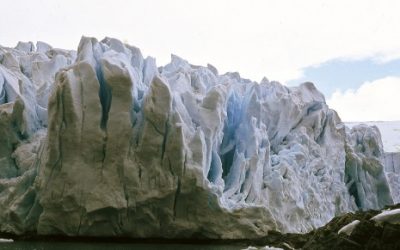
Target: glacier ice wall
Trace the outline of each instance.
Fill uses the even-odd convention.
[[[357,206],[363,209],[376,209],[376,204],[380,207],[393,202],[393,198],[391,194],[386,175],[384,170],[385,166],[384,163],[385,157],[379,131],[376,126],[369,126],[361,124],[352,128],[350,133],[346,147],[346,182],[350,193],[355,199]]]
[[[398,152],[387,152],[389,153],[385,153],[385,170],[389,184],[393,198],[394,203],[400,203],[400,153]]]
[[[172,56],[170,64],[157,68],[154,57],[143,58],[139,49],[111,38],[106,38],[100,42],[93,38],[82,37],[77,52],[53,48],[45,43],[19,43],[16,48],[0,48],[0,231],[22,234],[89,236],[244,238],[254,238],[266,235],[271,230],[286,232],[305,232],[323,225],[338,214],[359,209],[377,208],[393,203],[383,167],[382,148],[379,131],[373,128],[358,126],[350,130],[345,127],[336,113],[327,106],[323,95],[310,82],[290,88],[264,78],[260,83],[241,78],[238,73],[219,74],[213,66],[195,66],[176,56]]]

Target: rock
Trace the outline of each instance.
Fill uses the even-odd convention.
[[[275,247],[279,247],[283,249],[320,249],[318,250],[328,249],[399,249],[400,245],[399,237],[400,235],[400,225],[383,222],[379,224],[370,219],[382,212],[374,209],[366,211],[358,211],[353,213],[349,213],[337,216],[325,225],[306,234],[288,234],[274,233],[262,238],[250,241],[247,244],[254,246],[262,246],[266,245]],[[384,208],[394,210],[398,209],[399,205]]]
[[[336,215],[359,209],[377,208],[393,203],[382,163],[382,148],[379,131],[369,127],[357,127],[347,131],[337,114],[326,105],[324,97],[312,83],[305,83],[292,89],[264,78],[260,84],[240,77],[238,73],[219,74],[213,66],[193,66],[183,59],[173,55],[169,64],[159,68],[152,57],[144,59],[140,50],[112,38],[106,38],[100,42],[93,38],[82,37],[77,52],[58,49],[39,43],[35,52],[33,45],[21,44],[15,49],[1,48],[0,83],[0,133],[4,134],[1,149],[0,182],[0,231],[15,234],[116,237],[149,238],[255,239],[276,232],[306,232],[324,225]]]

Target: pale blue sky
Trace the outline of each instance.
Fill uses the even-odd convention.
[[[358,89],[363,83],[380,79],[389,76],[393,76],[400,77],[400,59],[387,62],[378,62],[370,58],[360,60],[342,60],[338,59],[329,61],[315,66],[308,67],[303,70],[303,76],[297,79],[294,79],[287,82],[288,86],[295,86],[302,82],[307,81],[314,82],[318,89],[325,94],[325,96],[329,97],[337,90]]]
[[[100,39],[106,36],[114,37],[139,47],[144,54],[156,57],[158,65],[167,64],[171,53],[177,54],[194,64],[204,65],[210,63],[217,67],[221,73],[228,71],[238,71],[243,77],[258,81],[264,77],[290,85],[304,81],[313,81],[326,96],[328,104],[338,111],[343,120],[400,120],[400,98],[394,98],[395,94],[400,92],[400,13],[400,1],[394,0],[307,0],[303,1],[279,0],[116,0],[109,1],[89,0],[1,0],[2,12],[0,16],[0,45],[13,46],[19,41],[45,41],[56,47],[76,49],[82,35],[96,37]]]

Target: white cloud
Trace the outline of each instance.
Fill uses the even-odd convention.
[[[14,46],[18,40],[43,40],[59,47],[76,48],[81,35],[100,37],[110,36],[125,40],[141,48],[145,54],[155,56],[160,64],[168,63],[171,52],[187,59],[194,64],[213,63],[221,72],[230,71],[239,71],[244,77],[259,81],[264,75],[270,79],[284,81],[298,77],[303,68],[337,58],[362,58],[379,56],[386,59],[391,58],[392,52],[400,50],[400,32],[398,32],[400,1],[394,0],[341,0],[329,1],[313,0],[303,1],[281,0],[241,0],[168,0],[115,0],[111,1],[85,0],[41,0],[34,3],[29,1],[2,0],[2,13],[0,17],[0,44]]]
[[[373,59],[374,59],[375,62],[380,64],[384,64],[389,62],[400,58],[400,48],[395,48],[391,50],[393,51],[387,51],[384,53],[379,54],[375,55]]]
[[[347,122],[354,121],[381,121],[400,120],[400,99],[398,96],[400,93],[400,77],[387,77],[370,82],[367,82],[360,86],[357,90],[335,91],[327,102],[329,106],[337,111],[342,120]]]

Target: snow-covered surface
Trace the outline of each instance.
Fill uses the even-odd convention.
[[[380,213],[372,218],[370,219],[376,222],[385,222],[393,224],[400,224],[400,209],[394,209],[392,210],[385,210]]]
[[[347,130],[336,113],[326,105],[324,96],[310,82],[291,88],[264,79],[259,83],[244,79],[237,73],[221,74],[211,65],[205,67],[192,65],[177,56],[172,56],[169,64],[157,68],[155,58],[144,58],[138,48],[124,44],[117,39],[107,38],[100,42],[93,38],[83,37],[76,52],[54,49],[45,44],[19,43],[16,49],[0,48],[0,231],[17,233],[36,232],[43,235],[55,234],[99,236],[162,237],[252,238],[264,236],[271,230],[286,232],[305,232],[323,225],[338,214],[359,209],[379,208],[393,202],[383,167],[383,151],[379,132],[376,128],[360,125]]]
[[[347,235],[351,235],[351,234],[355,228],[360,222],[359,220],[354,220],[354,221],[342,227],[338,232],[338,234],[339,234],[343,233]]]
[[[271,247],[269,246],[259,247],[249,246],[249,247],[242,250],[284,250],[281,248]]]
[[[370,126],[377,126],[379,129],[381,134],[384,150],[386,152],[400,152],[400,121],[373,121],[369,122],[361,122]],[[346,126],[352,127],[358,124],[360,124],[360,122],[349,122],[345,124],[348,125]]]
[[[0,243],[7,243],[12,242],[15,240],[11,239],[0,238]]]

